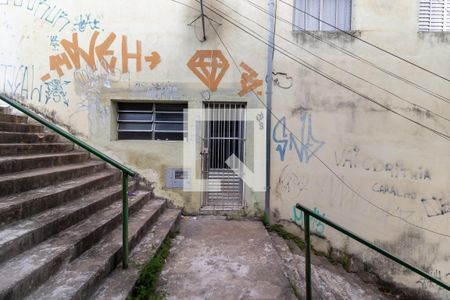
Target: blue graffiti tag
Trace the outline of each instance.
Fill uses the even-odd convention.
[[[69,81],[61,81],[58,79],[53,79],[53,80],[46,82],[45,83],[46,87],[45,94],[46,100],[45,104],[47,104],[51,100],[56,103],[58,103],[62,100],[65,105],[67,106],[69,105],[69,101],[67,97],[67,91],[66,93],[63,87],[63,86],[67,85],[71,82]]]
[[[312,217],[310,219],[311,228],[311,232],[312,232],[320,236],[324,236],[325,224],[318,220]],[[300,215],[298,215],[298,210],[295,205],[294,207],[293,205],[293,215],[294,219],[293,221],[298,225],[302,227],[304,226],[304,215],[303,211],[299,211]],[[313,208],[313,212],[321,216],[325,217],[325,214],[320,212],[321,211],[317,208]]]
[[[303,111],[300,117],[301,128],[300,141],[297,138],[292,132],[288,135],[286,131],[286,123],[287,125],[286,117],[281,118],[274,127],[272,136],[274,141],[277,145],[276,150],[280,156],[280,160],[284,161],[288,145],[291,152],[294,147],[300,162],[308,163],[315,154],[326,142],[318,140],[313,137],[312,120],[311,114]],[[281,137],[278,135],[281,134]]]
[[[52,50],[58,50],[59,48],[59,37],[56,35],[51,35],[50,38],[50,45],[52,48]]]
[[[74,23],[74,29],[75,31],[84,32],[86,29],[97,30],[101,28],[99,26],[100,22],[97,18],[92,18],[90,14],[80,14],[78,23]]]
[[[281,161],[284,161],[284,158],[286,150],[288,143],[286,131],[286,117],[281,118],[274,127],[273,132],[273,140],[278,144],[275,151],[279,152],[280,157]],[[276,134],[280,125],[282,125],[282,139],[278,139]]]

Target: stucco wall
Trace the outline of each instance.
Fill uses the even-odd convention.
[[[200,22],[187,26],[200,13],[169,0],[126,1],[64,1],[0,0],[0,91],[15,95],[65,124],[93,144],[122,161],[156,184],[157,192],[168,197],[191,212],[196,212],[200,204],[200,194],[164,189],[164,169],[182,166],[182,142],[142,141],[116,141],[115,101],[122,100],[189,102],[189,108],[201,107],[203,101],[246,101],[249,108],[264,109],[252,92],[240,97],[241,74],[207,22],[207,41],[202,43]],[[450,237],[431,233],[450,234],[449,142],[306,69],[276,51],[273,71],[284,73],[275,75],[273,105],[271,196],[271,209],[275,220],[289,220],[302,226],[302,216],[293,210],[295,203],[300,202],[441,278],[450,283]],[[288,40],[276,37],[277,45],[324,72],[403,115],[446,134],[450,133],[447,119],[450,114],[449,104],[415,87],[351,57],[304,33],[292,31],[292,25],[277,21],[276,32]],[[354,0],[353,6],[352,29],[356,35],[448,78],[450,74],[448,66],[450,37],[447,33],[417,33],[418,0]],[[354,53],[380,67],[418,84],[448,99],[450,95],[449,83],[342,33],[316,33],[320,38]],[[266,46],[207,10],[208,15],[223,24],[216,27],[237,63],[246,62],[264,82],[266,74]],[[95,53],[97,71],[93,71],[82,58],[78,68],[71,60],[72,69],[61,65],[62,76],[55,70],[51,71],[50,57],[66,52],[60,41],[72,42],[76,33],[80,47],[89,54],[90,45],[108,45],[107,38],[115,37],[109,48],[118,60],[113,72],[102,66],[98,54],[107,54],[105,46]],[[222,51],[230,66],[215,92],[211,92],[185,64],[199,49]],[[313,230],[331,242],[332,246],[357,254],[376,265],[385,266],[376,255],[352,243],[322,224],[313,222]],[[389,265],[382,272],[410,286],[442,293],[432,285]],[[243,1],[227,1],[225,3],[263,26],[267,26],[267,15]],[[248,142],[247,165],[264,164],[264,133]],[[122,63],[124,43],[133,54],[138,40],[142,42],[141,71],[137,70],[136,60],[130,57],[128,73]],[[211,0],[208,5],[216,6],[266,39],[267,31],[216,2]],[[430,114],[378,88],[328,64],[313,55],[318,56],[399,96],[441,115]],[[246,201],[249,209],[264,208],[263,192],[255,193],[246,188]],[[279,2],[277,15],[290,23],[293,13],[291,7]],[[252,1],[265,8],[266,0]],[[183,1],[195,7],[199,6],[193,1]],[[200,165],[200,156],[196,156],[196,167]],[[258,160],[251,155],[257,148]],[[92,38],[96,31],[98,35],[95,44]],[[287,127],[300,141],[290,134],[283,126]],[[144,56],[152,56],[147,63]]]
[[[266,49],[254,43],[244,34],[235,30],[228,24],[218,25],[214,23],[238,66],[236,67],[211,26],[207,23],[207,42],[201,42],[202,35],[200,19],[191,26],[186,26],[199,15],[199,6],[195,3],[189,3],[194,9],[169,1],[135,1],[131,4],[123,1],[65,1],[22,1],[8,0],[0,2],[1,29],[0,34],[3,45],[0,50],[0,91],[22,99],[42,112],[53,117],[90,142],[136,170],[144,177],[155,183],[158,195],[167,197],[190,213],[197,212],[200,205],[201,192],[184,192],[179,189],[165,189],[165,168],[183,168],[183,141],[117,141],[116,101],[128,101],[188,102],[188,108],[201,108],[204,101],[246,102],[248,108],[261,109],[261,102],[249,91],[239,95],[242,90],[241,73],[246,71],[239,65],[243,62],[260,75],[254,78],[262,81],[266,63]],[[220,50],[230,65],[215,91],[211,91],[188,67],[187,63],[198,50]],[[247,208],[254,213],[258,204],[263,204],[263,194],[244,189]],[[246,149],[248,153],[246,165],[254,165],[252,152],[255,146],[264,145],[264,134],[259,134],[258,141],[249,138]],[[137,53],[137,42],[141,44],[141,56],[138,60],[133,55]],[[199,147],[195,167],[199,170],[200,162]],[[266,17],[260,17],[259,22],[266,22]],[[262,92],[264,87],[259,85],[257,92]],[[264,147],[258,151],[264,154]]]
[[[450,234],[449,141],[367,100],[294,62],[277,52],[274,66],[275,72],[283,72],[293,78],[293,82],[287,82],[286,76],[278,76],[287,89],[274,85],[274,112],[279,120],[274,120],[272,138],[271,210],[276,219],[289,220],[303,227],[303,215],[292,207],[299,202],[429,272],[445,281],[450,283]],[[280,21],[277,25],[277,33],[295,43],[290,43],[280,37],[275,42],[282,48],[334,78],[404,116],[448,135],[450,131],[450,107],[448,103],[360,61],[350,57],[305,33],[293,31],[291,26]],[[357,36],[449,78],[450,38],[449,33],[418,33],[418,1],[405,0],[393,1],[361,1],[353,1],[352,29]],[[450,95],[449,83],[342,33],[313,32],[321,39],[356,54],[380,67],[418,84],[448,99]],[[312,230],[329,240],[332,246],[360,256],[375,266],[386,277],[392,277],[410,287],[434,291],[439,298],[447,296],[446,292],[393,264],[389,264],[373,252],[352,242],[320,222],[312,221]],[[337,66],[403,98],[403,100],[326,63],[313,55],[331,62]],[[279,2],[278,17],[291,20],[292,8]],[[420,105],[439,115],[432,114],[412,105],[404,100]],[[313,53],[308,53],[298,47],[302,47]],[[292,136],[290,130],[299,140]]]

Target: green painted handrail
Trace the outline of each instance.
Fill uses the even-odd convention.
[[[400,258],[383,249],[364,239],[352,232],[331,221],[324,217],[297,203],[296,208],[304,212],[305,236],[306,249],[305,252],[305,266],[307,294],[307,300],[312,299],[311,278],[311,250],[309,220],[310,222],[310,216],[328,225],[355,240],[403,266],[443,288],[450,291],[450,286],[422,270],[406,262]]]
[[[135,176],[136,174],[134,171],[126,167],[93,147],[82,141],[66,131],[61,129],[20,104],[16,101],[5,95],[0,94],[0,99],[48,128],[89,152],[118,169],[122,171],[122,199],[123,203],[122,208],[122,266],[125,270],[128,266],[128,176]]]

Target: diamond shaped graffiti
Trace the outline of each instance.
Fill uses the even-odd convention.
[[[229,63],[225,57],[220,50],[197,50],[196,52],[187,64],[189,68],[212,92],[216,91],[219,84],[224,76],[226,72],[229,67]]]

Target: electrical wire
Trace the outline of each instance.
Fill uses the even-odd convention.
[[[412,223],[406,219],[400,216],[394,214],[377,205],[365,197],[357,191],[349,184],[344,180],[329,166],[316,154],[312,153],[313,156],[335,177],[346,187],[354,194],[374,207],[392,217],[400,220],[404,222],[409,225],[428,232],[438,235],[450,238],[450,235],[438,232],[434,230]],[[211,22],[210,20],[209,22],[211,26],[218,37],[221,43],[226,50],[238,72],[242,75],[237,63],[229,49],[226,45],[218,32]],[[252,90],[253,95],[257,98],[259,102],[263,105],[276,120],[280,122],[282,120],[277,116],[269,109],[264,101],[258,96],[254,90]],[[283,127],[303,146],[305,146],[303,142],[286,126]],[[209,7],[205,6],[206,7],[217,15],[231,24],[239,28],[239,27],[230,21],[219,14],[210,9]],[[259,40],[259,39],[254,36],[250,33],[244,29],[240,28],[244,32]],[[171,1],[179,2],[175,0]],[[265,44],[269,46],[266,42]]]
[[[293,5],[282,0],[280,0],[280,2],[317,20],[322,23],[327,25],[335,29],[340,32],[360,41],[368,45],[377,49],[394,57],[409,64],[426,72],[442,79],[450,83],[450,79],[447,78],[428,69],[419,65],[400,56],[392,52],[382,48],[381,47],[361,38],[354,35],[347,31],[341,29],[323,20],[300,9]]]
[[[194,7],[180,1],[176,0],[170,0],[173,2],[180,4],[184,6],[192,9],[198,12],[200,12],[200,10]]]
[[[450,104],[450,98],[444,96],[430,90],[410,80],[396,74],[360,56],[355,53],[348,50],[332,42],[325,40],[316,34],[310,31],[306,30],[291,22],[281,17],[278,17],[278,21],[279,20],[289,25],[293,26],[297,30],[299,30],[308,35],[347,55],[348,56],[360,61],[372,67],[377,69],[382,72],[407,84],[411,85],[424,92],[440,100]],[[273,17],[270,12],[266,10],[262,7],[249,0],[244,0],[252,6],[264,13],[269,15]]]
[[[390,216],[398,219],[414,227],[442,236],[450,238],[450,235],[444,234],[428,228],[412,223],[404,218],[403,218],[392,213],[377,205],[365,197],[360,193],[354,189],[345,181],[315,153],[310,153],[330,172],[345,186],[353,193],[363,200],[370,204],[372,206],[376,208]],[[233,56],[216,29],[210,21],[211,26],[218,37],[221,43],[226,50],[238,72],[242,75],[237,63]],[[266,105],[262,99],[252,90],[252,92],[259,101],[270,113],[276,120],[280,122],[282,120],[274,114]],[[286,126],[283,127],[303,146],[305,146],[305,144]]]
[[[329,61],[323,58],[309,50],[303,47],[279,34],[274,31],[274,41],[276,36],[280,37],[281,39],[306,52],[324,62],[338,69],[343,72],[356,78],[381,90],[401,100],[402,101],[421,109],[428,113],[445,120],[450,122],[450,119],[432,111],[418,104],[412,102],[404,98],[399,95],[388,90],[357,75],[348,71]],[[250,18],[240,13],[235,9],[226,4],[220,0],[215,0],[235,13],[241,17],[253,23],[268,32],[271,32],[271,30],[262,25]],[[225,13],[215,8],[213,8],[222,13]],[[272,43],[275,44],[275,42]]]
[[[284,56],[294,61],[310,70],[319,75],[350,91],[364,99],[377,105],[392,113],[413,123],[449,141],[450,141],[450,136],[437,130],[425,125],[402,114],[390,108],[388,105],[377,102],[376,100],[356,90],[350,86],[327,74],[305,61],[299,58],[291,53],[280,47],[273,45],[274,49]],[[208,6],[205,3],[204,6],[212,12],[228,22],[237,28],[243,31],[249,35],[253,37],[264,44],[269,46],[269,43],[264,40],[264,38],[256,33],[252,29],[247,30],[242,27],[249,28],[244,25],[238,22],[241,26],[238,25],[232,21],[230,19],[236,21],[232,18],[229,19]],[[249,32],[253,31],[253,33]]]

